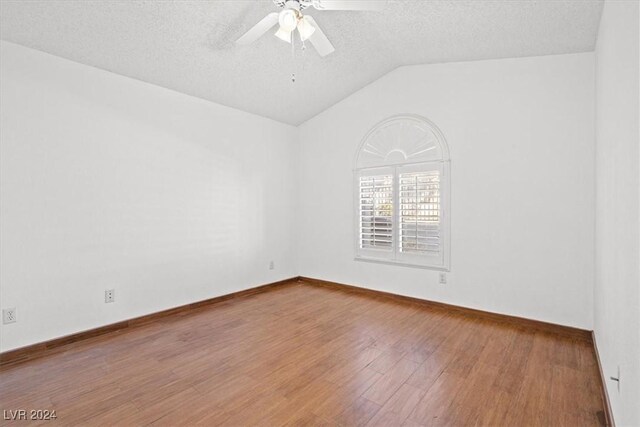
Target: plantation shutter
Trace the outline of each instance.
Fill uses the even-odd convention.
[[[394,234],[393,219],[394,214],[393,197],[393,172],[389,169],[370,171],[359,176],[359,249],[364,249],[393,251]]]
[[[443,251],[442,232],[441,167],[432,165],[404,167],[398,168],[398,233],[398,259],[416,259],[420,257],[424,259],[441,259]]]
[[[375,168],[362,169],[356,172],[355,178],[356,192],[356,258],[370,259],[401,264],[439,268],[447,268],[448,241],[446,235],[448,228],[444,207],[447,202],[447,164],[443,162],[428,162],[422,163]]]

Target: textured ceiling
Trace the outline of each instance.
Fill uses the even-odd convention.
[[[0,4],[0,35],[2,39],[188,94],[295,125],[305,121],[367,84],[401,65],[584,52],[594,50],[602,2],[593,0],[518,0],[388,1],[384,12],[306,11],[316,19],[336,48],[336,52],[321,59],[310,46],[304,53],[297,50],[295,60],[289,45],[268,34],[255,43],[247,46],[235,46],[234,41],[269,12],[278,11],[271,0],[196,0],[153,1],[119,0],[2,0]],[[297,82],[291,83],[291,73],[296,71]]]

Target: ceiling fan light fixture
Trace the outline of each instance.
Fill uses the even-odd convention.
[[[281,11],[279,15],[279,19],[280,29],[286,31],[291,32],[297,28],[298,22],[298,16],[299,12],[294,9],[286,9]]]
[[[315,27],[308,21],[306,16],[303,16],[298,22],[297,28],[299,32],[301,40],[305,41],[310,38],[315,31]]]
[[[275,34],[276,37],[288,43],[292,43],[292,33],[291,31],[287,31],[281,27],[280,27],[276,33]]]

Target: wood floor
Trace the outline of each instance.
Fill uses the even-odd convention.
[[[443,425],[532,426],[599,426],[598,412],[603,411],[596,360],[589,343],[523,329],[519,327],[412,304],[359,295],[302,284],[291,284],[265,293],[226,302],[159,320],[153,323],[71,344],[55,354],[0,369],[0,410],[56,409],[57,420],[41,422],[45,425],[69,425],[333,425],[436,426]]]

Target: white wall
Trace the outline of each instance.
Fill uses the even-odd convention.
[[[303,275],[417,297],[588,329],[592,329],[594,257],[594,54],[582,54],[402,67],[389,74],[300,126],[300,180],[299,273]],[[438,272],[414,268],[354,261],[352,176],[353,158],[362,138],[379,120],[400,113],[415,113],[429,118],[443,131],[451,150],[452,170],[451,271],[446,285],[438,285]]]
[[[638,2],[607,0],[604,5],[596,51],[596,132],[597,138],[596,161],[597,180],[596,201],[596,271],[595,294],[595,334],[605,377],[615,376],[620,365],[621,378],[619,393],[616,382],[606,381],[615,420],[618,426],[640,426],[640,312],[639,191],[640,187],[639,164],[639,67],[639,10]]]
[[[1,233],[0,298],[2,307],[17,307],[18,323],[1,326],[0,337],[2,351],[285,278],[296,275],[292,248],[296,181],[297,130],[292,127],[2,41],[0,48]],[[104,304],[104,289],[116,289],[116,303]],[[275,271],[268,271],[269,260],[275,260]],[[212,77],[211,84],[225,84]]]

